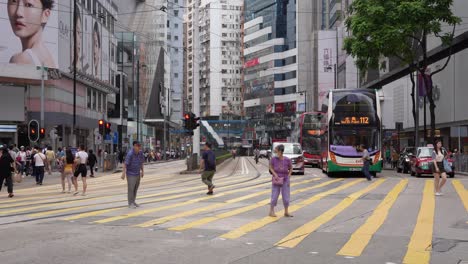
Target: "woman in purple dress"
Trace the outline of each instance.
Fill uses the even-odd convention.
[[[292,165],[291,160],[283,155],[284,151],[284,145],[278,145],[275,149],[276,156],[271,159],[270,166],[270,171],[273,177],[272,180],[272,191],[271,198],[270,211],[269,216],[276,217],[275,211],[274,209],[277,204],[280,192],[281,192],[284,208],[284,217],[293,217],[289,213],[288,209],[290,200],[290,177],[292,173]]]

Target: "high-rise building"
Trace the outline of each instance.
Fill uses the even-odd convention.
[[[187,12],[185,17],[187,25],[187,37],[186,41],[187,57],[187,68],[185,73],[187,77],[187,97],[190,107],[193,99],[193,78],[194,64],[198,64],[200,74],[199,78],[200,96],[200,116],[205,117],[219,117],[225,114],[241,115],[242,109],[241,72],[242,68],[241,51],[241,25],[243,0],[199,0],[195,9],[195,0],[186,0]],[[195,12],[198,12],[198,39],[194,39],[195,21]],[[198,44],[194,50],[194,42]]]
[[[167,12],[167,50],[170,56],[171,82],[170,86],[171,92],[169,108],[170,110],[170,120],[176,123],[180,123],[183,115],[182,111],[183,83],[183,62],[184,56],[183,43],[184,31],[183,33],[184,13],[185,9],[181,0],[175,0],[172,2],[168,1]]]
[[[321,4],[317,1],[259,0],[244,0],[245,15],[243,27],[244,32],[243,45],[244,62],[243,66],[244,104],[246,111],[246,116],[250,121],[250,126],[256,127],[256,134],[263,138],[278,139],[286,139],[290,134],[296,113],[317,108],[314,103],[316,80],[313,73],[315,68],[316,53],[314,49],[316,42],[314,32],[321,27],[320,16],[320,9]]]

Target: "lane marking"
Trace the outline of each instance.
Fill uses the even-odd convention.
[[[407,252],[403,260],[403,263],[408,264],[429,264],[431,256],[433,230],[435,207],[434,184],[434,180],[426,180],[421,204],[416,224],[408,246]]]
[[[217,203],[207,206],[190,210],[175,214],[159,218],[145,222],[144,223],[135,225],[135,227],[144,227],[142,228],[149,227],[155,225],[159,225],[176,219],[194,215],[203,212],[216,209],[235,203],[250,199],[261,195],[266,194],[271,192],[271,189],[262,191],[243,196],[237,198],[231,199],[221,203]],[[318,180],[318,179],[309,180],[303,181],[296,184],[303,184]]]
[[[283,217],[284,210],[282,210],[276,214],[279,216],[275,218],[268,216],[258,220],[253,221],[229,232],[220,236],[228,239],[235,239],[245,235],[250,232],[254,231],[263,227],[269,224],[277,221]],[[323,198],[327,196],[348,188],[359,183],[364,181],[364,179],[359,179],[347,183],[342,185],[338,187],[315,195],[299,203],[293,205],[289,207],[289,211],[292,213]]]
[[[397,199],[400,194],[408,184],[408,179],[403,179],[390,191],[369,217],[365,223],[353,233],[348,241],[341,249],[336,255],[348,256],[352,256],[357,257],[361,255],[364,250],[367,246],[373,236],[382,225],[388,216],[389,211],[393,206]]]
[[[222,219],[230,217],[256,209],[264,206],[270,204],[270,199],[266,199],[259,202],[240,208],[223,213],[213,216],[203,218],[189,223],[174,227],[167,229],[174,231],[181,231],[189,229],[203,225]],[[320,188],[342,180],[343,179],[337,179],[329,181],[320,184],[309,187],[296,190],[291,192],[291,196],[297,194],[311,190]],[[295,186],[301,183],[294,183],[290,186]],[[269,189],[268,192],[272,192]],[[316,179],[319,180],[321,179]]]
[[[452,183],[459,197],[464,205],[466,211],[468,212],[468,190],[464,188],[464,187],[460,180],[453,180]]]
[[[358,199],[363,195],[375,189],[383,183],[386,179],[379,179],[366,187],[350,195],[344,199],[338,204],[325,212],[311,221],[298,228],[292,232],[280,241],[275,245],[290,248],[294,248],[313,232],[323,225],[331,220],[354,203]]]
[[[252,189],[257,188],[261,186],[270,184],[272,184],[268,182],[258,185],[250,186],[229,191],[223,193],[219,193],[214,196],[209,196],[201,198],[194,199],[183,202],[172,204],[160,207],[137,211],[136,212],[107,218],[96,221],[94,222],[100,224],[112,222],[125,219],[132,217],[144,215],[146,214],[174,208],[192,204],[203,201],[221,197],[227,195],[235,193],[242,192]],[[230,186],[230,187],[234,187],[237,185],[242,185],[246,183],[242,183]],[[249,182],[246,184],[251,184],[254,182]],[[265,181],[262,178],[261,181]],[[223,188],[218,188],[221,189]],[[144,203],[139,203],[142,204]]]
[[[24,212],[33,210],[38,209],[71,204],[90,201],[101,200],[105,198],[110,198],[120,196],[124,196],[124,194],[117,195],[113,195],[97,197],[76,200],[46,204],[30,207],[13,209],[0,212],[0,215],[3,215],[13,213]],[[76,210],[93,207],[97,205],[108,204],[106,203],[102,203],[98,204],[93,204],[81,206],[72,207],[68,208],[54,209],[49,211],[34,213],[34,216],[45,216],[54,214],[62,212],[66,212]],[[143,199],[148,198],[157,197],[169,194],[178,193],[191,190],[202,190],[205,188],[202,186],[195,187],[187,188],[152,194],[139,196],[138,199]],[[200,191],[193,191],[195,192],[184,193],[176,195],[169,196],[168,200],[169,199],[172,199],[189,196],[193,194],[198,194]],[[168,199],[154,199],[156,200],[145,201],[141,203],[143,204],[150,203],[156,201],[163,201]],[[229,183],[243,181],[239,179],[235,179],[224,182],[224,184]],[[121,202],[127,201],[127,199],[120,199],[112,201],[112,203]],[[126,208],[126,207],[123,206],[119,209]]]

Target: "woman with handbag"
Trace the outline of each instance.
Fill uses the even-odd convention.
[[[5,180],[6,180],[7,188],[9,194],[8,197],[11,198],[14,196],[13,191],[13,183],[12,174],[15,170],[14,166],[14,162],[15,162],[12,157],[11,157],[7,148],[3,148],[0,152],[0,191],[2,187]]]
[[[66,148],[65,156],[61,157],[61,163],[64,165],[63,172],[61,175],[62,191],[62,193],[65,193],[65,179],[67,179],[68,185],[68,192],[66,193],[71,193],[72,178],[73,174],[74,157],[70,148]],[[75,189],[75,192],[78,192],[77,185],[74,185]]]
[[[271,159],[270,166],[270,171],[272,174],[272,190],[269,217],[276,217],[274,208],[276,207],[280,192],[281,192],[284,208],[284,217],[293,217],[289,214],[288,210],[290,199],[290,177],[292,173],[292,165],[291,160],[283,155],[284,151],[284,145],[278,145],[275,149],[276,156]]]
[[[442,142],[440,140],[436,140],[435,148],[434,149],[432,154],[433,164],[432,163],[434,177],[435,181],[435,196],[439,196],[443,195],[442,190],[441,190],[447,181],[447,172],[452,169],[448,166],[446,157],[448,153],[447,152],[442,146]]]

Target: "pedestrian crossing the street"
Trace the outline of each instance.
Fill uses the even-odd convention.
[[[58,221],[73,224],[88,224],[102,226],[116,225],[131,228],[157,228],[169,232],[185,232],[189,234],[208,231],[211,239],[244,243],[258,240],[284,250],[313,250],[324,246],[311,244],[317,234],[322,232],[335,233],[340,236],[339,242],[328,248],[337,257],[359,258],[368,254],[368,250],[390,224],[396,222],[392,219],[405,217],[403,224],[395,229],[409,230],[401,240],[400,263],[431,263],[432,247],[435,231],[441,227],[433,224],[439,213],[438,206],[442,199],[449,199],[463,209],[463,220],[466,225],[461,227],[460,232],[468,232],[468,181],[464,179],[454,179],[447,184],[444,196],[434,197],[434,179],[382,178],[370,182],[357,178],[330,178],[312,175],[293,177],[291,181],[291,195],[293,199],[288,211],[296,216],[292,219],[283,217],[284,211],[277,211],[278,217],[266,217],[270,200],[271,176],[267,173],[252,176],[253,167],[241,160],[235,174],[215,176],[215,196],[205,196],[206,187],[202,185],[198,175],[192,175],[176,177],[167,175],[147,176],[142,180],[142,188],[137,200],[142,208],[128,209],[124,181],[117,175],[93,179],[89,183],[90,196],[82,197],[56,193],[60,185],[51,185],[44,188],[31,188],[17,191],[17,199],[0,199],[0,226],[29,221]],[[270,236],[266,235],[279,227],[280,231]],[[349,218],[344,219],[343,214],[350,214]],[[412,202],[403,202],[410,198]],[[409,212],[405,216],[400,212]],[[230,228],[218,228],[223,225]]]

